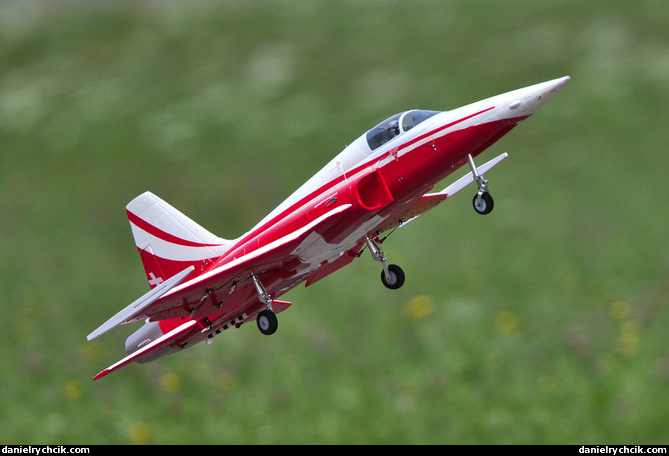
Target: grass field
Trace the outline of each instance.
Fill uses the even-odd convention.
[[[0,2],[0,336],[0,443],[27,444],[433,443],[456,444],[669,444],[669,201],[667,147],[669,140],[669,8],[664,1],[471,1],[311,1]],[[412,108],[447,110],[493,95],[564,75],[572,79],[557,97],[483,156],[509,151],[510,157],[488,175],[497,209],[485,218],[474,213],[468,191],[390,237],[383,249],[407,273],[407,284],[393,293],[379,283],[379,265],[366,256],[314,286],[297,288],[284,297],[294,305],[280,316],[280,331],[268,339],[249,324],[200,346],[150,364],[130,366],[95,383],[92,376],[124,355],[123,341],[136,327],[122,327],[90,343],[85,335],[148,289],[125,215],[124,206],[139,193],[149,189],[222,237],[233,238],[245,232],[352,140],[390,114]]]

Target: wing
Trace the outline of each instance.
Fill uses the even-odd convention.
[[[268,273],[290,276],[296,262],[297,252],[307,244],[316,241],[324,233],[344,217],[351,207],[351,204],[338,207],[320,217],[302,228],[248,254],[217,267],[187,282],[180,284],[145,307],[124,322],[147,320],[153,321],[186,316],[197,318],[230,312],[257,296],[250,276]]]
[[[259,310],[250,305],[250,315],[245,313],[230,321],[220,319],[210,326],[202,320],[188,319],[169,330],[162,336],[131,353],[126,357],[105,369],[96,375],[93,380],[101,378],[133,362],[148,362],[170,353],[176,352],[186,347],[191,346],[203,340],[210,339],[221,332],[244,322],[254,320],[256,316],[254,312]],[[277,314],[287,309],[292,304],[284,301],[273,300],[273,310]],[[212,327],[217,330],[211,333]]]
[[[190,266],[154,288],[125,308],[112,317],[86,337],[89,341],[103,334],[117,326],[131,321],[135,321],[136,316],[141,313],[149,306],[184,280],[194,270],[194,266]]]
[[[176,343],[181,339],[186,338],[193,332],[198,330],[197,324],[197,320],[189,320],[166,334],[136,351],[109,367],[105,369],[95,376],[92,380],[96,380],[122,367],[143,357],[155,352],[160,349]]]

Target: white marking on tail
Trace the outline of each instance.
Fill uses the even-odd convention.
[[[152,287],[159,285],[165,281],[161,278],[163,277],[156,277],[152,271],[151,273],[149,273],[150,278],[149,283]]]

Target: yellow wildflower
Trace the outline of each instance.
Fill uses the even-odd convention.
[[[431,297],[425,295],[422,295],[409,299],[405,305],[404,310],[405,314],[409,317],[416,320],[424,319],[433,313],[433,301]]]

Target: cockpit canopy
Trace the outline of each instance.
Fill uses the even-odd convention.
[[[367,132],[366,137],[369,146],[372,151],[378,148],[392,139],[407,131],[431,117],[439,113],[439,111],[417,110],[413,110],[397,114],[387,119]]]

